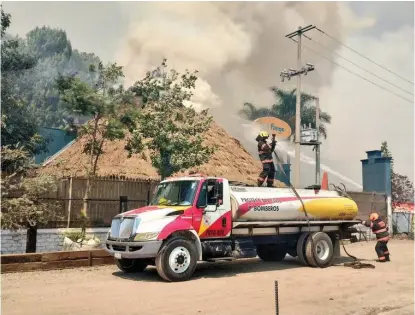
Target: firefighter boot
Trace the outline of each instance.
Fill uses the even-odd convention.
[[[392,261],[390,259],[390,255],[389,254],[385,254],[385,260],[388,262]]]

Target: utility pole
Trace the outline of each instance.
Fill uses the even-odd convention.
[[[280,75],[283,82],[285,77],[289,79],[293,76],[297,76],[296,107],[296,113],[295,136],[295,151],[294,174],[294,187],[298,188],[300,184],[300,153],[301,137],[300,135],[301,117],[300,113],[301,109],[301,74],[305,75],[310,71],[314,71],[314,66],[311,64],[306,64],[306,67],[301,67],[301,43],[302,35],[307,32],[315,28],[312,24],[303,28],[299,26],[298,30],[286,35],[286,37],[294,40],[298,43],[297,58],[297,70],[291,69],[282,71]],[[292,39],[297,35],[297,40]]]
[[[319,140],[320,136],[319,128],[320,122],[320,112],[319,99],[317,96],[316,101],[316,139],[317,143],[315,147],[316,153],[316,168],[315,181],[315,185],[320,185],[320,144]]]

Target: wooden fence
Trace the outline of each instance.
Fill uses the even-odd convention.
[[[136,179],[131,179],[123,177],[101,177],[93,180],[91,191],[88,201],[88,214],[90,227],[105,227],[110,226],[113,217],[122,211],[126,211],[147,205],[159,181],[152,180]],[[62,220],[60,221],[49,222],[44,228],[72,227],[80,227],[79,217],[83,204],[83,199],[86,188],[87,179],[71,177],[58,180],[58,191],[46,193],[42,198],[42,202],[58,203],[58,212]],[[18,192],[13,196],[8,197],[18,197]]]
[[[122,211],[126,211],[147,205],[158,182],[149,180],[137,180],[118,178],[101,178],[94,180],[88,202],[88,214],[90,221],[94,223],[94,226],[109,226],[112,218]],[[71,221],[75,221],[81,210],[83,202],[82,200],[86,189],[86,179],[78,178],[68,178],[70,179],[60,181],[62,186],[60,190],[61,196],[58,198],[65,200],[66,218],[69,216]]]

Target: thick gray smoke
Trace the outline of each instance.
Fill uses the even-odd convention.
[[[130,11],[132,23],[128,35],[117,56],[117,60],[124,65],[127,83],[135,80],[150,67],[158,65],[162,57],[167,57],[171,66],[180,69],[196,69],[200,71],[200,79],[196,97],[203,106],[218,107],[235,110],[240,108],[244,101],[254,101],[259,104],[267,105],[272,103],[272,96],[268,89],[272,85],[280,84],[279,72],[285,68],[296,67],[296,44],[285,37],[287,33],[296,30],[299,25],[315,24],[324,29],[330,29],[331,33],[342,38],[341,30],[343,30],[342,20],[338,13],[341,4],[333,2],[310,3],[306,2],[212,2],[155,3],[141,3],[135,19],[135,13]],[[308,84],[315,86],[327,85],[330,81],[331,68],[328,63],[318,68],[320,75],[316,75]],[[304,62],[313,62],[313,60],[304,60]]]
[[[179,70],[190,69],[199,69],[199,79],[194,99],[195,106],[209,107],[216,121],[220,124],[232,135],[237,138],[254,154],[255,150],[254,131],[241,125],[249,123],[237,115],[244,102],[251,102],[259,106],[270,106],[273,102],[273,97],[268,88],[274,85],[287,89],[295,87],[295,79],[281,84],[279,74],[284,68],[296,68],[297,45],[284,36],[301,26],[314,24],[323,29],[329,30],[332,35],[342,39],[346,30],[343,24],[346,14],[339,14],[341,10],[348,11],[340,2],[204,2],[163,3],[159,2],[145,3],[141,2],[136,12],[129,5],[131,23],[129,31],[117,55],[117,61],[125,66],[126,84],[130,84],[142,76],[149,68],[159,65],[161,58],[166,57],[169,65]],[[316,75],[305,77],[304,86],[308,92],[315,92],[319,87],[330,85],[333,68],[329,63],[319,64]],[[303,65],[307,62],[313,63],[319,60],[318,56],[312,59],[303,59]],[[324,42],[328,46],[336,50],[335,42]],[[307,34],[312,37],[319,37],[318,31],[314,31]],[[323,42],[320,36],[319,41]]]

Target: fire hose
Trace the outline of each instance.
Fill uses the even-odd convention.
[[[300,201],[302,206],[302,208],[305,214],[308,226],[309,231],[311,231],[311,226],[309,217],[304,203],[301,197],[298,193],[294,186],[291,183],[291,182],[289,178],[283,169],[281,161],[274,148],[273,152],[276,159],[278,165],[281,171],[286,178],[289,186],[296,196]],[[358,258],[348,253],[345,246],[343,242],[341,242],[346,255],[353,259],[353,262],[348,263],[344,263],[343,266],[350,267],[355,269],[368,268],[375,268],[375,266],[371,264],[365,263],[361,263],[362,259],[358,259]],[[314,247],[313,238],[311,238],[311,244],[314,249]],[[275,139],[275,135],[273,135],[273,142]],[[313,255],[315,255],[314,251],[313,250]],[[365,238],[367,242],[366,235],[365,237]]]

